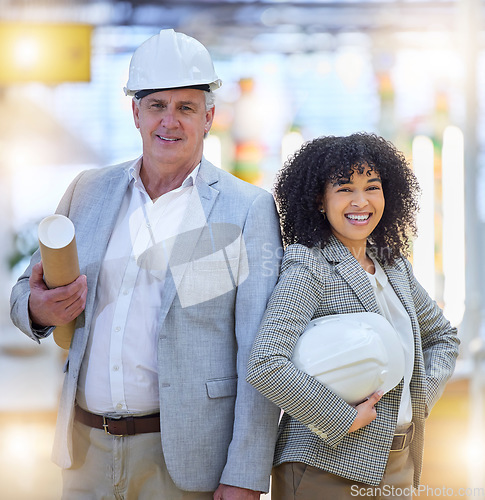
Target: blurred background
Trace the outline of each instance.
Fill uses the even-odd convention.
[[[60,497],[60,472],[49,459],[65,353],[50,338],[38,347],[10,324],[8,303],[10,290],[37,245],[38,221],[54,212],[62,194],[77,172],[135,158],[141,153],[141,140],[132,120],[130,99],[123,94],[131,54],[140,43],[163,28],[172,28],[199,39],[210,51],[223,86],[217,93],[215,123],[205,143],[205,157],[227,171],[270,190],[282,162],[304,142],[320,135],[341,135],[361,131],[374,132],[395,143],[410,160],[423,188],[418,237],[413,246],[413,264],[419,280],[444,309],[447,316],[458,329],[462,344],[456,372],[428,421],[421,497],[485,498],[485,272],[483,264],[485,236],[485,0],[377,0],[373,1],[261,0],[0,0],[0,500],[52,500]]]

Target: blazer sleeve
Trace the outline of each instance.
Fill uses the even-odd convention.
[[[249,271],[246,278],[240,282],[237,288],[235,308],[235,331],[237,346],[237,392],[235,406],[233,436],[228,451],[226,464],[219,483],[265,492],[269,491],[269,481],[277,433],[280,410],[246,382],[246,374],[249,355],[268,301],[278,276],[282,253],[279,224],[273,198],[269,193],[265,192],[257,196],[250,207],[243,229],[244,254],[246,254]]]
[[[330,446],[335,448],[346,435],[357,414],[355,409],[318,381],[295,367],[291,360],[293,350],[298,339],[314,315],[320,303],[324,302],[325,286],[325,268],[317,261],[316,250],[311,250],[301,245],[292,245],[287,248],[284,256],[280,278],[271,298],[250,358],[248,370],[248,381],[268,398],[290,415],[307,426]]]
[[[405,263],[409,277],[412,296],[418,320],[426,375],[426,409],[428,415],[436,401],[442,396],[446,383],[453,373],[459,351],[460,342],[456,330],[444,316],[442,310],[415,278],[411,264],[405,259]]]
[[[52,332],[54,328],[50,327],[41,331],[36,331],[31,322],[28,308],[30,293],[30,289],[29,280],[32,268],[36,263],[40,261],[40,253],[38,249],[31,258],[30,264],[18,279],[11,292],[10,299],[10,316],[13,324],[30,338],[39,343],[41,339],[46,337]]]
[[[48,336],[54,330],[54,326],[39,331],[34,329],[30,319],[28,305],[30,294],[30,288],[29,279],[32,271],[32,267],[41,260],[39,248],[31,257],[29,265],[18,279],[11,292],[10,301],[10,316],[13,323],[24,333],[38,343],[44,338]],[[78,180],[84,173],[80,173],[68,188],[66,192],[63,196],[56,210],[58,214],[68,215],[70,202],[74,188]]]

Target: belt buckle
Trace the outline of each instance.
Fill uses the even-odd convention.
[[[103,414],[103,428],[105,432],[105,434],[110,435],[116,437],[122,437],[125,435],[121,434],[112,434],[109,430],[109,423],[107,417],[106,418]]]
[[[402,439],[402,443],[400,448],[393,448],[389,451],[394,452],[399,452],[404,450],[406,441],[406,433],[400,433],[394,435],[394,438],[399,437],[403,438]]]
[[[393,437],[402,437],[402,444],[400,448],[396,449],[392,449],[389,451],[394,452],[399,452],[404,450],[406,446],[406,441],[407,443],[406,437],[410,431],[411,428],[411,436],[409,440],[409,444],[413,439],[415,430],[415,426],[413,421],[410,425],[406,432],[393,435],[395,436]]]

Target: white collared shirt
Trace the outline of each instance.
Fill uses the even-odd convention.
[[[78,385],[77,400],[80,406],[94,413],[105,414],[144,414],[159,411],[157,348],[158,338],[157,327],[168,260],[198,174],[200,164],[189,174],[180,187],[152,200],[147,193],[140,177],[141,157],[135,167],[130,170],[131,180],[123,201],[102,263],[96,291],[95,308],[88,344],[81,368]]]
[[[404,307],[390,284],[384,271],[377,261],[371,257],[375,267],[375,274],[366,273],[373,287],[379,308],[384,317],[388,320],[400,336],[404,352],[405,361],[404,378],[404,384],[399,412],[398,416],[397,425],[410,423],[412,419],[412,410],[410,390],[410,381],[412,376],[414,365],[414,340],[412,326],[410,318]]]

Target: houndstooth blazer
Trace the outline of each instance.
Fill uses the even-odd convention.
[[[368,311],[379,313],[373,289],[363,269],[345,246],[333,237],[324,249],[310,248],[297,244],[288,246],[285,252],[279,280],[271,298],[249,361],[248,381],[285,411],[281,421],[274,459],[275,466],[285,462],[302,462],[352,480],[374,485],[379,485],[385,469],[398,415],[403,382],[382,397],[377,404],[377,418],[367,426],[349,434],[348,431],[357,413],[355,409],[312,377],[297,369],[290,360],[297,340],[311,319],[327,315]],[[414,484],[418,485],[421,472],[425,420],[433,405],[442,394],[446,382],[453,372],[458,351],[457,332],[444,317],[441,310],[415,279],[410,263],[401,257],[391,267],[381,263],[390,283],[411,318],[415,349],[415,365],[410,385],[415,433],[411,448],[415,471]]]

